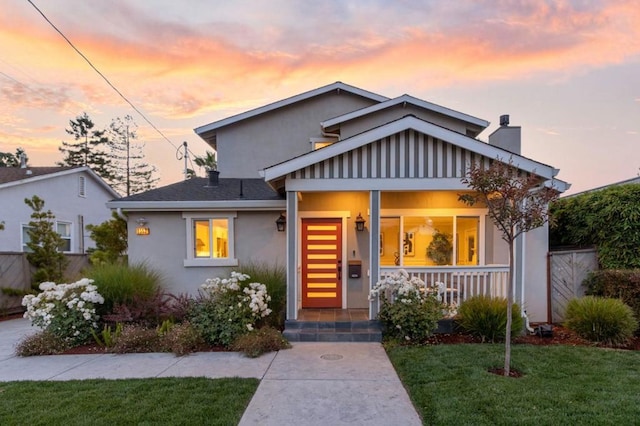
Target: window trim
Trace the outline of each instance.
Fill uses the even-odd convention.
[[[235,220],[237,217],[237,212],[213,213],[183,213],[182,216],[185,220],[186,232],[186,256],[183,263],[183,267],[200,267],[223,266],[238,266],[238,261],[235,252]],[[229,257],[225,258],[201,258],[195,257],[193,248],[195,243],[193,228],[194,220],[211,220],[214,219],[228,219],[228,253]]]

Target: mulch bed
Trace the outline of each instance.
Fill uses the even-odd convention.
[[[550,337],[544,337],[528,334],[516,337],[513,341],[514,344],[547,345],[589,346],[594,347],[612,348],[612,346],[603,344],[597,344],[581,338],[574,332],[566,328],[559,325],[553,325],[553,335]],[[467,334],[456,333],[450,334],[436,334],[430,337],[427,342],[429,344],[444,344],[481,343],[480,339]],[[613,347],[616,349],[631,350],[640,350],[640,337],[635,335],[627,344]]]

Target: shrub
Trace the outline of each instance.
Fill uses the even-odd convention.
[[[265,323],[280,330],[284,329],[284,323],[286,316],[286,267],[282,265],[270,265],[266,263],[262,263],[250,262],[242,267],[243,272],[251,277],[253,281],[261,283],[266,286],[266,290],[271,299],[269,303],[269,307],[273,312],[265,319]]]
[[[600,342],[614,345],[623,343],[631,337],[638,326],[638,322],[634,316],[631,308],[618,299],[585,296],[585,297],[571,300],[567,305],[565,317],[565,326],[574,331],[584,338],[594,342]]]
[[[53,355],[62,353],[69,349],[71,346],[66,340],[48,331],[44,330],[26,337],[16,346],[16,355],[25,357],[28,356]]]
[[[109,322],[116,323],[120,322],[144,324],[149,327],[154,327],[159,325],[166,320],[170,320],[174,322],[183,320],[187,314],[192,301],[192,299],[185,295],[175,296],[158,289],[151,297],[145,296],[134,296],[132,301],[124,303],[116,303],[113,308],[111,313],[103,316],[104,320]]]
[[[571,245],[586,246],[595,245],[597,249],[599,262],[604,269],[627,269],[640,267],[640,219],[640,184],[627,184],[613,186],[599,190],[561,199],[551,204],[550,211],[553,219],[550,228],[550,244],[555,245]]]
[[[283,349],[287,349],[291,347],[288,341],[285,339],[280,331],[272,327],[267,326],[242,335],[235,340],[231,346],[232,350],[244,353],[247,357],[254,358],[266,353]]]
[[[475,296],[463,302],[460,306],[456,320],[459,325],[467,332],[482,339],[483,342],[487,341],[494,342],[505,339],[507,319],[507,300],[504,298],[493,298],[486,296]],[[518,305],[514,303],[512,307],[512,336],[520,334],[523,327],[523,320],[520,314],[520,309]]]
[[[158,352],[162,350],[161,337],[156,329],[134,324],[128,324],[123,327],[122,331],[109,351],[116,353],[139,353]]]
[[[97,327],[97,321],[99,317],[96,312],[96,305],[103,303],[104,299],[97,291],[91,280],[85,278],[71,284],[56,284],[52,282],[41,283],[39,287],[42,291],[37,295],[26,295],[23,299],[22,303],[27,309],[23,317],[30,319],[33,324],[74,345],[82,344],[91,339],[93,332]]]
[[[200,333],[188,322],[183,322],[172,326],[161,338],[161,345],[165,351],[171,352],[178,356],[180,356],[195,352],[203,348],[206,344]]]
[[[596,296],[620,299],[632,309],[636,318],[640,320],[640,269],[634,269],[630,270],[602,270],[591,272],[583,284],[586,288],[586,294]]]
[[[244,283],[250,276],[236,272],[231,272],[231,277],[223,279],[219,278],[208,279],[202,286],[201,297],[193,305],[188,316],[191,323],[202,335],[207,343],[214,345],[220,345],[229,346],[237,337],[254,329],[257,322],[272,313],[267,304],[270,300],[264,285],[259,283]]]
[[[152,298],[157,294],[161,287],[162,278],[159,273],[149,268],[146,264],[128,265],[120,263],[107,263],[95,265],[87,272],[88,277],[92,279],[105,299],[105,303],[99,313],[102,314],[110,313],[116,304],[122,304],[126,305],[134,302],[138,303],[143,300]]]
[[[383,327],[385,338],[395,340],[418,343],[430,336],[437,327],[439,321],[443,316],[443,306],[439,301],[436,292],[427,290],[423,281],[416,277],[410,277],[406,271],[400,269],[398,272],[385,276],[371,291],[369,296],[370,301],[379,296],[381,303],[380,311],[378,317]]]

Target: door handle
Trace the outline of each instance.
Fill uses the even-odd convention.
[[[337,265],[338,279],[341,280],[342,278],[342,261],[340,260],[337,261]]]

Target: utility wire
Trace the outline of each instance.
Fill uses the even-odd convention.
[[[156,132],[176,149],[179,148],[166,136],[126,97],[117,89],[101,71],[97,69],[89,59],[63,34],[31,0],[27,0],[38,12],[64,39],[89,65],[115,92],[139,114]]]

